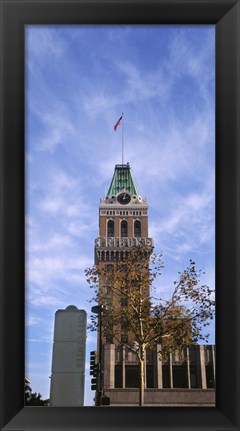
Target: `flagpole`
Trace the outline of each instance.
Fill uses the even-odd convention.
[[[124,137],[123,122],[123,114],[125,113],[122,113],[122,166],[124,163]]]

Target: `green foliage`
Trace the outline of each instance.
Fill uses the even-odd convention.
[[[94,291],[94,296],[92,300],[103,306],[102,329],[104,336],[108,339],[112,338],[116,344],[124,345],[138,354],[139,360],[143,350],[156,348],[156,344],[161,344],[163,352],[167,352],[202,341],[207,341],[210,334],[205,334],[203,330],[214,317],[214,307],[213,292],[208,286],[200,284],[201,270],[197,271],[195,264],[191,259],[188,267],[182,273],[178,273],[178,278],[174,283],[172,293],[167,301],[157,297],[151,296],[151,288],[153,281],[159,277],[163,268],[162,255],[153,254],[153,250],[141,245],[128,252],[122,260],[103,265],[94,266],[85,270],[88,283]],[[92,331],[97,329],[96,315],[92,315],[89,327]]]
[[[43,400],[40,393],[32,393],[32,390],[30,386],[26,384],[25,385],[25,406],[48,406],[49,404],[49,399]]]
[[[151,296],[152,284],[160,275],[163,267],[162,255],[153,254],[153,249],[140,245],[125,253],[121,260],[99,265],[85,270],[87,281],[94,292],[92,300],[102,306],[101,329],[107,343],[113,343],[124,346],[135,353],[138,357],[140,373],[139,406],[143,405],[145,381],[144,376],[144,366],[145,350],[157,348],[159,355],[163,356],[187,346],[194,344],[201,340],[207,342],[209,334],[205,335],[203,331],[214,316],[214,307],[213,292],[207,285],[200,285],[201,270],[197,271],[194,263],[191,259],[189,265],[183,272],[178,274],[178,278],[174,283],[172,293],[168,300]],[[92,315],[89,330],[94,331],[98,329],[98,323],[96,315]]]

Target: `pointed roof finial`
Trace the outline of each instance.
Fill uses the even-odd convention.
[[[131,172],[131,168],[129,162],[127,164],[115,165],[115,169],[113,177],[108,191],[107,196],[114,196],[118,194],[121,190],[125,190],[127,191],[132,195],[139,195],[139,193]]]

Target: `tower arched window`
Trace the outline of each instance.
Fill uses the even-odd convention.
[[[121,225],[121,237],[127,237],[128,235],[128,225],[126,220],[122,220]]]
[[[113,220],[109,220],[107,224],[107,237],[114,237],[114,222]]]
[[[138,220],[137,219],[134,223],[134,237],[141,237],[141,222]]]

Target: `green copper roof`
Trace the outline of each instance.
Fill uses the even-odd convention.
[[[108,191],[107,196],[111,196],[115,195],[124,189],[130,193],[132,195],[139,195],[139,193],[136,185],[132,176],[131,169],[131,168],[128,162],[127,164],[115,165],[115,171]]]

